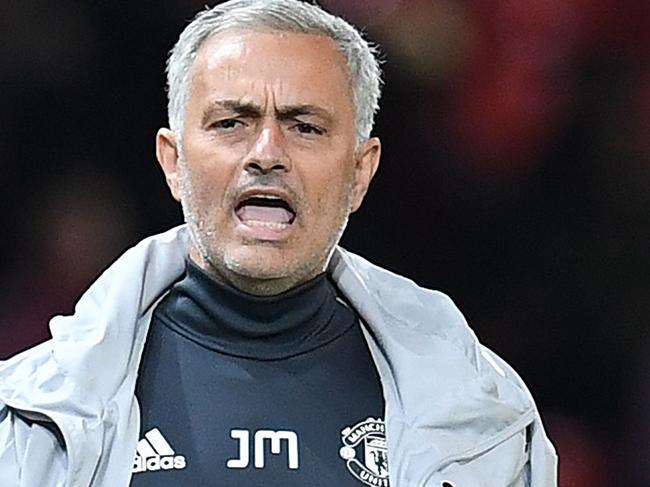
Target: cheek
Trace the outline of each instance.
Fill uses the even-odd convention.
[[[350,200],[352,184],[352,178],[350,174],[345,174],[340,171],[326,174],[319,186],[319,190],[315,199],[316,203],[316,217],[327,217],[328,220],[337,219],[343,213],[347,211],[346,207]]]
[[[202,167],[193,167],[189,171],[186,184],[189,190],[190,203],[194,207],[194,211],[203,219],[212,220],[218,216],[218,212],[223,205],[225,188],[222,174],[209,168],[201,166]]]
[[[218,145],[208,137],[195,136],[191,144],[187,145],[185,153],[195,193],[205,199],[213,200],[213,206],[221,204],[228,189],[236,180],[242,157],[239,150],[231,147]]]

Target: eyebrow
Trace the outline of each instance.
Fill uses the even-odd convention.
[[[202,125],[206,125],[214,112],[224,110],[235,113],[239,116],[250,118],[262,118],[263,114],[263,110],[261,106],[239,100],[224,99],[213,102],[204,110],[202,118]],[[279,106],[275,111],[276,117],[280,120],[289,120],[302,115],[310,115],[317,116],[330,123],[332,119],[332,114],[327,110],[321,107],[311,104],[300,104],[296,105]]]

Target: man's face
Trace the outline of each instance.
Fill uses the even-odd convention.
[[[368,140],[355,153],[355,116],[345,60],[330,39],[314,35],[262,32],[230,32],[207,39],[194,60],[181,152],[173,133],[165,128],[158,132],[157,154],[175,198],[181,201],[192,236],[191,257],[206,270],[248,292],[270,294],[283,291],[308,280],[322,272],[345,226],[349,213],[360,205],[379,161],[380,146],[377,139]]]

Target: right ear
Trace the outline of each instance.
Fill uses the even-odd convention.
[[[180,202],[179,167],[179,152],[176,139],[174,132],[167,128],[162,128],[158,130],[156,138],[156,153],[157,159],[165,175],[166,181],[172,195],[175,200]]]

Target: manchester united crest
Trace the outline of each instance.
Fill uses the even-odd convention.
[[[353,426],[345,428],[341,433],[343,445],[340,450],[340,457],[346,461],[347,467],[353,476],[365,484],[370,486],[389,487],[388,464],[384,420],[369,418]]]

